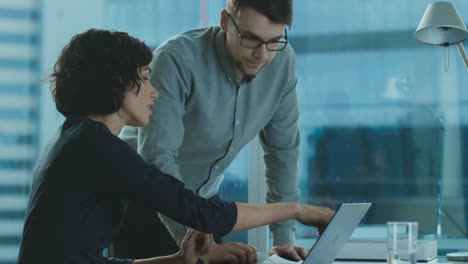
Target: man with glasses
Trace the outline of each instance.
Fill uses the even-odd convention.
[[[296,92],[297,81],[294,52],[288,42],[286,27],[290,27],[292,20],[292,0],[227,0],[226,9],[221,12],[220,26],[192,30],[175,36],[160,45],[155,51],[151,68],[156,69],[150,80],[161,94],[154,108],[150,124],[136,131],[129,128],[122,133],[122,137],[135,147],[145,160],[155,164],[166,173],[183,181],[187,187],[202,196],[215,199],[223,178],[223,172],[235,158],[241,149],[258,134],[265,154],[267,193],[267,202],[298,201],[297,171],[299,151],[298,106]],[[155,231],[149,222],[156,222],[155,213],[135,204],[130,204],[126,221],[123,226],[121,236],[114,242],[114,249],[119,257],[141,257],[170,254],[177,251],[176,247],[167,250],[168,240],[162,233],[167,232],[159,226]],[[210,263],[225,262],[234,263],[256,261],[257,255],[255,248],[240,243],[214,244],[202,260]],[[273,251],[285,257],[297,260],[306,256],[306,249],[295,247],[294,222],[288,221],[271,225],[274,246]],[[164,216],[159,216],[177,243],[181,241],[186,229]],[[149,236],[148,240],[142,237]]]

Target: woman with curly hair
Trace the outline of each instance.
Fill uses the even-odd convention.
[[[211,200],[203,199],[184,187],[183,183],[163,173],[156,166],[145,163],[141,157],[117,136],[124,125],[143,126],[148,123],[151,109],[159,95],[149,81],[151,70],[149,66],[153,54],[144,43],[126,33],[92,29],[75,36],[63,50],[54,68],[51,78],[53,85],[52,93],[58,110],[66,119],[56,135],[46,147],[36,164],[18,261],[22,263],[195,263],[210,245],[212,237],[195,231],[188,232],[180,251],[174,255],[141,260],[126,260],[103,257],[102,253],[112,242],[126,209],[126,201],[131,200],[142,202],[158,212],[201,232],[219,235],[293,218],[307,225],[317,226],[321,231],[327,224],[334,212],[326,208],[288,203],[260,205]]]

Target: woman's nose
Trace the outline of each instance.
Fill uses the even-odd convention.
[[[152,91],[151,95],[155,100],[159,97],[159,93],[156,89],[156,88],[152,86]]]

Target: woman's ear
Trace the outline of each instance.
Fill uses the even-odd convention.
[[[227,13],[226,9],[224,9],[221,11],[220,22],[220,28],[225,32],[227,32],[227,29],[229,21],[228,13]]]

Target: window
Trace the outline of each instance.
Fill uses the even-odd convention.
[[[301,191],[301,201],[335,207],[342,202],[371,201],[373,205],[363,223],[370,225],[381,225],[391,220],[410,220],[419,222],[419,234],[424,237],[434,237],[438,221],[437,212],[440,198],[443,206],[441,219],[443,235],[461,238],[466,236],[466,218],[467,192],[464,176],[467,172],[464,164],[466,148],[466,118],[464,114],[466,93],[461,84],[466,80],[466,70],[452,47],[450,57],[449,71],[444,71],[444,49],[420,44],[414,40],[413,34],[428,3],[402,0],[394,1],[353,0],[349,1],[295,1],[295,22],[289,38],[297,54],[297,65],[300,82],[298,95],[300,99],[302,144],[300,167],[300,186],[308,186]],[[468,5],[461,1],[453,1],[463,15]],[[299,228],[298,237],[308,237],[312,234]]]
[[[12,0],[0,2],[0,19],[2,27],[0,29],[0,263],[16,263],[23,225],[23,221],[28,198],[31,175],[31,170],[35,162],[37,151],[37,138],[38,98],[38,83],[39,57],[37,52],[39,45],[39,34],[38,29],[39,21],[38,2],[33,0],[20,2]]]

